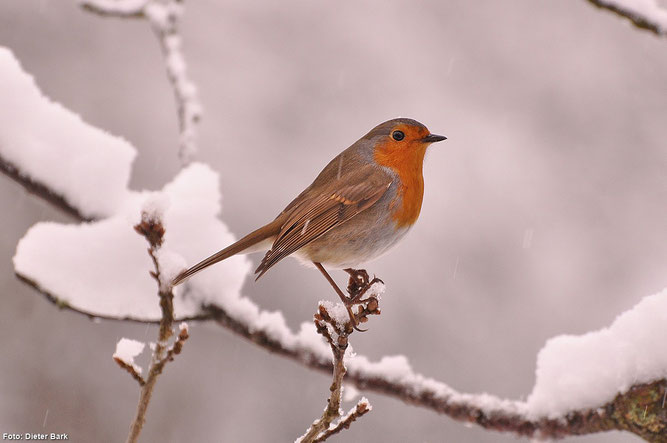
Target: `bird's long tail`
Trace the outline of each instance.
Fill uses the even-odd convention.
[[[182,272],[172,281],[172,285],[175,286],[181,283],[193,275],[206,268],[212,265],[239,253],[243,252],[255,245],[265,240],[276,236],[280,231],[283,221],[280,217],[272,222],[250,233],[236,242],[205,259],[188,269]]]

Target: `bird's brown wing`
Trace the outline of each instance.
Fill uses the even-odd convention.
[[[270,250],[266,254],[261,263],[255,272],[260,277],[280,260],[296,251],[336,226],[346,222],[378,201],[387,190],[392,182],[392,178],[389,174],[373,165],[368,165],[358,168],[353,172],[333,181],[330,186],[324,187],[320,193],[305,192],[300,196],[302,201],[294,201],[288,207],[290,212]]]

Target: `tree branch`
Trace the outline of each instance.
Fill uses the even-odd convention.
[[[348,429],[352,422],[356,421],[359,418],[367,413],[372,409],[366,398],[362,398],[353,409],[334,426],[326,430],[317,438],[312,442],[317,443],[324,441],[334,434],[338,433],[344,429]]]
[[[586,0],[599,9],[605,9],[610,11],[621,17],[629,20],[632,24],[638,28],[649,31],[659,36],[664,36],[667,32],[667,27],[654,17],[628,5],[626,5],[622,2],[607,0]],[[659,8],[657,3],[655,8]]]
[[[42,183],[24,174],[14,165],[0,156],[0,171],[23,187],[28,192],[40,198],[66,214],[80,221],[92,221],[92,219],[82,215],[78,208],[69,203],[63,196]]]
[[[371,410],[367,400],[363,399],[353,410],[336,424],[332,426],[333,422],[341,416],[341,398],[343,387],[343,379],[346,373],[344,360],[349,341],[349,337],[354,331],[357,324],[366,322],[369,315],[380,315],[380,310],[378,304],[378,300],[375,296],[371,296],[366,299],[361,299],[364,293],[372,286],[376,279],[370,282],[366,271],[358,271],[351,275],[348,287],[350,305],[345,306],[341,304],[335,305],[325,302],[320,302],[318,312],[314,317],[317,332],[324,337],[329,344],[333,355],[333,380],[330,389],[331,393],[322,416],[312,424],[303,436],[297,439],[297,443],[312,443],[316,441],[324,441],[330,436],[348,427],[355,420]],[[354,323],[348,314],[348,307],[352,309],[357,306],[357,312],[351,314],[354,318]]]
[[[120,367],[126,371],[137,381],[139,385],[143,387],[146,382],[134,365],[129,364],[124,360],[120,357],[114,356],[114,360]]]
[[[160,267],[156,254],[163,242],[164,229],[160,221],[152,218],[143,212],[141,223],[135,226],[135,230],[146,238],[151,246],[148,250],[155,267],[155,271],[150,273],[158,283],[159,290],[160,304],[162,315],[159,326],[158,340],[152,355],[150,369],[142,387],[135,417],[131,425],[127,443],[133,443],[137,441],[145,422],[145,417],[157,379],[162,372],[166,363],[173,360],[173,356],[180,353],[184,342],[188,337],[188,329],[186,324],[181,324],[179,336],[170,348],[168,344],[169,340],[173,334],[172,327],[174,321],[173,300],[173,295],[171,286],[161,281]]]
[[[155,0],[83,0],[79,3],[83,9],[104,17],[135,18],[147,19],[159,41],[165,64],[167,76],[173,90],[177,108],[179,129],[179,148],[178,155],[182,165],[185,166],[191,162],[197,152],[197,127],[202,115],[202,107],[198,97],[197,88],[187,75],[186,63],[181,50],[181,37],[179,31],[180,20],[183,12],[182,0],[166,0],[162,2]]]
[[[144,9],[150,0],[80,0],[80,6],[87,11],[105,17],[136,18],[144,18]]]
[[[16,277],[25,284],[31,287],[36,291],[41,294],[49,301],[61,309],[66,309],[85,316],[92,320],[102,319],[106,320],[128,322],[132,322],[144,324],[159,324],[160,320],[145,320],[132,317],[121,317],[105,315],[84,310],[80,308],[70,305],[66,299],[42,287],[36,282],[26,276],[19,273],[15,273]],[[177,317],[173,320],[178,321],[212,320],[214,317],[214,313],[210,311],[202,311],[200,314],[191,316]]]

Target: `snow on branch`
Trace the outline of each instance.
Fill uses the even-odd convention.
[[[656,344],[656,337],[664,337],[667,324],[667,290],[646,298],[634,308],[620,316],[611,327],[577,337],[563,336],[550,340],[538,357],[537,382],[527,402],[502,399],[489,394],[467,394],[458,392],[444,383],[417,373],[404,356],[388,356],[375,363],[362,356],[351,357],[347,362],[346,380],[361,389],[375,391],[414,405],[426,408],[464,422],[477,424],[485,428],[529,437],[556,438],[614,430],[623,430],[632,432],[650,441],[663,441],[667,431],[667,410],[664,405],[667,394],[667,348]],[[331,373],[333,366],[330,358],[303,326],[298,336],[279,338],[263,329],[249,327],[220,309],[210,307],[218,323],[273,353],[283,355],[311,368]],[[609,347],[620,338],[616,351],[624,348],[626,352],[614,354]],[[564,351],[565,363],[552,359]],[[591,395],[597,399],[594,405]],[[618,384],[610,383],[615,378]]]
[[[146,343],[126,338],[122,338],[117,342],[115,354],[113,354],[113,358],[120,367],[128,372],[139,384],[141,386],[145,386],[145,381],[141,374],[143,369],[134,362],[134,358],[143,352]]]
[[[79,2],[82,8],[86,10],[103,16],[133,18],[140,18],[144,17],[144,9],[150,0],[83,0]]]
[[[80,5],[86,10],[105,17],[138,18],[144,18],[148,20],[159,41],[165,62],[166,72],[174,93],[177,107],[179,127],[179,157],[183,166],[188,165],[193,159],[197,150],[197,126],[202,116],[202,108],[196,86],[189,78],[187,74],[187,66],[182,51],[182,39],[179,32],[179,25],[184,9],[181,0],[167,0],[163,2],[156,0],[81,0]]]
[[[164,224],[167,229],[164,246],[156,253],[167,275],[175,276],[189,262],[210,253],[222,244],[233,242],[234,237],[218,218],[220,208],[220,194],[218,190],[218,176],[208,166],[195,163],[180,171],[176,178],[159,192],[131,192],[122,211],[108,218],[80,225],[40,222],[33,226],[19,242],[14,259],[15,272],[23,279],[57,300],[58,304],[96,317],[156,322],[161,318],[160,310],[153,297],[153,282],[146,270],[152,268],[151,258],[145,254],[142,239],[132,231],[141,208],[149,203],[162,206]],[[230,258],[214,273],[209,273],[191,284],[176,290],[174,302],[176,319],[198,318],[207,315],[201,305],[214,303],[223,306],[229,306],[236,315],[247,317],[260,312],[253,303],[239,294],[250,265],[245,256]],[[192,225],[192,220],[197,220],[196,230]]]
[[[590,3],[599,8],[606,9],[615,13],[620,16],[630,20],[633,24],[639,28],[648,30],[660,36],[667,35],[667,10],[660,6],[656,0],[586,0]]]
[[[0,47],[0,120],[2,124],[0,131],[0,170],[30,191],[70,214],[88,220],[114,214],[129,197],[128,185],[132,163],[137,151],[126,141],[86,123],[76,114],[47,98],[41,93],[32,77],[23,71],[19,63],[8,49]]]

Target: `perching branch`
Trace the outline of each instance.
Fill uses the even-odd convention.
[[[649,441],[666,442],[659,432],[667,433],[667,408],[661,408],[663,397],[667,391],[667,380],[663,379],[651,383],[635,385],[625,393],[619,394],[609,403],[593,409],[574,411],[559,419],[538,419],[527,417],[523,402],[501,399],[488,394],[465,394],[457,392],[442,382],[431,380],[427,383],[416,383],[411,380],[425,381],[426,377],[415,373],[407,380],[393,380],[385,376],[354,368],[347,368],[346,381],[363,390],[371,390],[419,407],[425,408],[462,422],[476,424],[486,429],[510,433],[526,437],[560,438],[571,435],[582,435],[614,430],[625,430],[641,436]],[[322,360],[318,354],[309,349],[292,349],[275,340],[265,331],[256,331],[229,316],[225,311],[218,308],[214,308],[216,321],[222,326],[233,331],[270,352],[279,354],[307,367],[330,373],[334,370],[332,362]],[[639,431],[643,423],[651,423],[656,432],[646,429],[646,436]],[[643,413],[632,415],[639,410]]]
[[[661,22],[656,17],[646,13],[644,9],[633,8],[632,4],[626,1],[598,0],[586,0],[597,8],[608,10],[628,20],[636,27],[642,29],[649,31],[659,36],[663,36],[667,34],[667,10],[662,10],[656,3],[654,7],[656,14],[661,13],[665,15],[665,19]]]
[[[362,295],[373,283],[369,282],[368,275],[365,271],[357,271],[356,276],[351,274],[348,289],[350,300],[358,300],[352,305],[358,308],[353,314],[355,320],[354,324],[348,315],[346,308],[342,304],[334,305],[330,303],[320,302],[318,313],[313,317],[318,333],[324,337],[329,344],[333,355],[333,380],[330,389],[331,393],[324,411],[321,417],[313,423],[303,436],[296,440],[300,443],[311,443],[317,441],[324,441],[330,436],[350,426],[352,422],[372,409],[365,397],[344,417],[337,424],[332,425],[341,415],[340,405],[343,386],[343,379],[346,373],[344,358],[348,347],[349,337],[355,330],[354,326],[367,321],[369,315],[380,315],[378,300],[374,295],[362,300]],[[361,281],[354,277],[365,275],[365,279]]]
[[[143,384],[140,383],[142,387],[135,417],[131,425],[127,443],[136,442],[144,424],[146,412],[151,399],[153,390],[158,378],[167,362],[173,360],[173,356],[181,352],[184,341],[188,339],[188,329],[186,324],[182,323],[180,327],[180,332],[174,344],[169,348],[168,343],[173,334],[172,327],[174,321],[173,306],[173,295],[171,286],[161,281],[160,268],[156,254],[162,243],[165,230],[160,221],[143,212],[141,222],[135,226],[135,230],[146,238],[150,245],[148,252],[154,262],[155,270],[151,274],[158,284],[159,290],[160,304],[162,315],[159,326],[158,340],[152,355],[149,372]]]
[[[148,20],[159,41],[165,62],[166,72],[174,93],[178,113],[179,133],[179,148],[178,155],[182,165],[185,166],[191,162],[197,152],[197,126],[202,116],[202,107],[198,97],[197,88],[187,75],[186,65],[181,48],[181,37],[179,33],[179,25],[183,11],[182,0],[166,0],[162,2],[155,0],[80,0],[83,9],[104,17],[135,18],[143,18]]]

